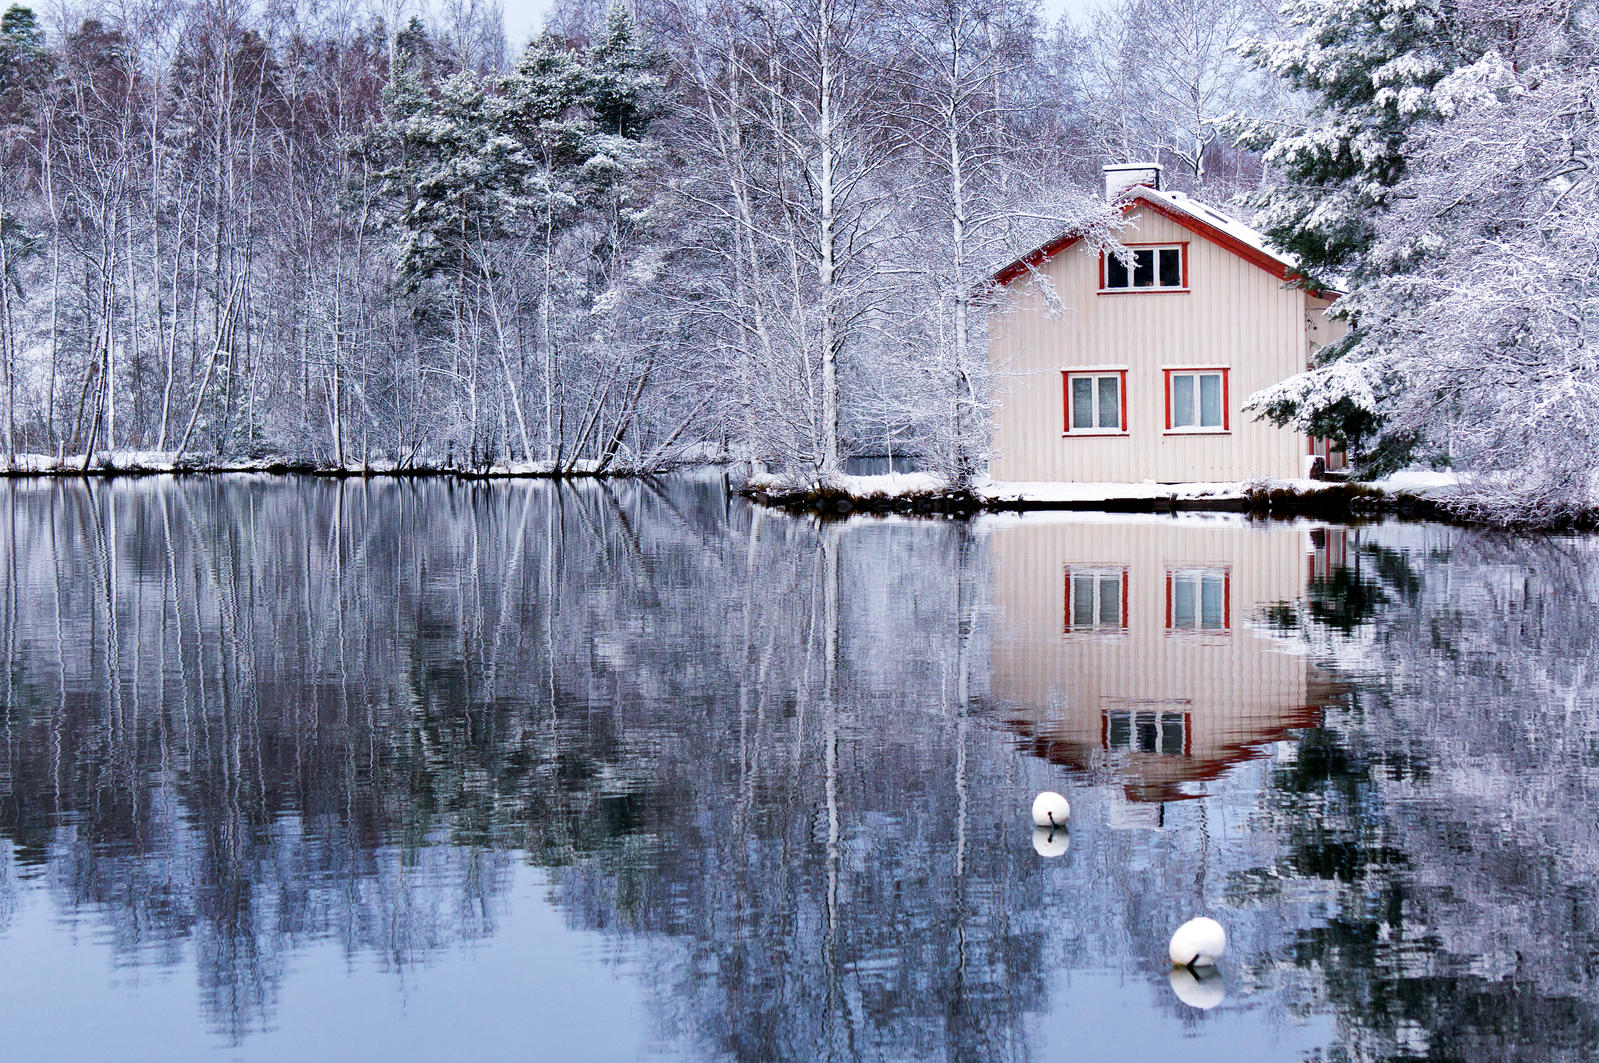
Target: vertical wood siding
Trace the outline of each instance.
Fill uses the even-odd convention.
[[[1261,269],[1151,211],[1135,211],[1122,238],[1129,242],[1186,242],[1189,246],[1189,292],[1099,294],[1099,255],[1077,244],[1039,268],[1066,309],[1052,309],[1034,281],[1025,275],[1008,285],[1009,301],[1002,294],[990,319],[990,358],[995,377],[991,478],[997,481],[1178,482],[1302,476],[1307,448],[1306,437],[1242,415],[1239,407],[1251,394],[1306,368],[1311,338],[1325,342],[1341,324],[1323,320],[1324,301],[1313,301]],[[1128,435],[1113,437],[1064,437],[1063,367],[1127,366]],[[1164,366],[1229,366],[1227,435],[1165,435]],[[1312,318],[1323,335],[1311,336]]]

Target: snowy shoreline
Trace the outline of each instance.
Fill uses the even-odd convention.
[[[1469,505],[1471,498],[1454,473],[1427,470],[1407,470],[1378,480],[1353,482],[1303,479],[1263,479],[1247,481],[1176,483],[1091,483],[1085,482],[981,483],[969,491],[956,490],[939,477],[923,473],[835,477],[824,484],[767,476],[751,478],[741,492],[759,503],[798,512],[808,511],[838,516],[856,512],[943,514],[965,516],[980,512],[1068,511],[1119,513],[1231,512],[1257,516],[1351,520],[1390,515],[1452,523],[1532,529],[1599,529],[1599,509],[1554,515],[1549,519],[1497,520],[1479,515]]]
[[[1391,515],[1457,524],[1527,530],[1599,531],[1599,507],[1533,518],[1500,519],[1478,507],[1454,473],[1409,469],[1379,480],[1353,482],[1301,479],[1176,483],[984,482],[969,490],[958,490],[934,473],[903,473],[836,477],[825,483],[768,475],[755,476],[736,488],[737,493],[769,507],[838,517],[854,513],[972,516],[984,512],[1072,511],[1119,514],[1232,513],[1266,517],[1309,517],[1326,520],[1354,520]],[[153,476],[160,475],[303,475],[337,479],[379,477],[453,477],[464,480],[645,478],[681,469],[716,467],[716,463],[686,463],[648,471],[581,460],[559,467],[549,462],[496,463],[477,467],[385,461],[337,465],[287,458],[230,459],[196,454],[179,458],[160,452],[120,452],[92,457],[19,454],[9,463],[0,457],[0,478]]]
[[[86,462],[83,455],[54,456],[37,454],[18,454],[9,462],[0,457],[0,477],[101,477],[167,475],[292,474],[340,478],[379,476],[453,476],[465,479],[545,478],[549,479],[651,476],[669,469],[642,471],[615,465],[602,469],[590,459],[558,466],[550,462],[523,462],[470,466],[388,461],[336,464],[288,458],[225,458],[217,456],[186,455],[181,458],[162,452],[119,452],[107,455],[95,455]]]

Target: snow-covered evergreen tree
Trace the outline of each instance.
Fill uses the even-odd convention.
[[[1466,60],[1449,30],[1449,0],[1296,0],[1287,7],[1298,35],[1284,41],[1250,40],[1241,52],[1314,100],[1314,108],[1307,124],[1287,127],[1275,119],[1239,119],[1232,127],[1243,144],[1261,151],[1278,180],[1255,197],[1258,222],[1280,247],[1297,255],[1311,283],[1343,281],[1364,270],[1362,255],[1374,237],[1393,184],[1405,173],[1406,139],[1415,121],[1432,113],[1431,87]]]
[[[1406,142],[1415,123],[1432,113],[1430,88],[1465,60],[1450,30],[1449,0],[1295,0],[1286,8],[1297,35],[1281,41],[1251,40],[1242,45],[1242,53],[1314,100],[1308,122],[1297,126],[1263,118],[1234,119],[1231,128],[1242,145],[1261,151],[1276,180],[1253,197],[1257,223],[1277,244],[1300,259],[1306,286],[1346,288],[1372,274],[1365,255],[1375,238],[1395,184],[1406,171]],[[1367,450],[1380,449],[1381,400],[1403,385],[1393,377],[1337,364],[1359,333],[1359,321],[1351,321],[1351,338],[1320,350],[1326,372],[1255,398],[1251,406],[1277,422]],[[1409,445],[1394,447],[1395,436],[1382,440],[1398,459],[1408,456]]]
[[[1308,37],[1273,54],[1322,96],[1321,125],[1262,142],[1284,181],[1260,199],[1272,236],[1301,255],[1311,284],[1342,271],[1347,294],[1337,306],[1354,327],[1317,367],[1253,397],[1250,406],[1302,430],[1368,442],[1367,463],[1378,467],[1417,455],[1444,458],[1473,477],[1469,506],[1550,519],[1592,501],[1590,474],[1599,438],[1599,368],[1591,351],[1599,333],[1599,227],[1595,226],[1596,81],[1593,26],[1578,12],[1523,4],[1429,0],[1307,0],[1299,6],[1323,12]],[[1382,17],[1374,23],[1353,19],[1357,9]]]

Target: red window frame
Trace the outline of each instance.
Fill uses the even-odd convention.
[[[1066,436],[1124,436],[1128,434],[1127,369],[1111,369],[1097,370],[1090,368],[1062,370],[1063,404],[1062,434]],[[1117,376],[1120,402],[1120,427],[1116,429],[1073,429],[1071,422],[1071,378],[1076,377],[1101,377]]]
[[[1347,563],[1347,533],[1345,529],[1324,527],[1310,530],[1311,550],[1308,557],[1307,585],[1329,579],[1336,570]]]
[[[1230,635],[1232,631],[1231,624],[1231,577],[1230,568],[1204,565],[1187,565],[1167,569],[1165,575],[1165,632],[1169,635]],[[1221,629],[1197,627],[1174,627],[1174,579],[1177,574],[1188,572],[1211,574],[1220,573],[1223,577],[1223,625]]]
[[[1230,366],[1172,366],[1163,368],[1164,412],[1164,435],[1217,435],[1230,433]],[[1187,375],[1210,374],[1220,374],[1222,391],[1221,400],[1222,424],[1220,428],[1193,426],[1175,427],[1173,423],[1172,394],[1172,377],[1179,374]],[[1196,391],[1196,404],[1199,399]]]
[[[1321,456],[1324,460],[1324,468],[1329,469],[1340,469],[1347,466],[1347,457],[1343,451],[1334,448],[1330,438],[1307,437],[1309,448],[1308,452],[1311,457]],[[1333,461],[1333,455],[1338,455],[1339,463],[1334,466]]]
[[[1165,248],[1176,247],[1180,249],[1181,257],[1181,278],[1182,282],[1180,287],[1112,288],[1108,286],[1107,261],[1109,251],[1100,250],[1099,279],[1098,294],[1157,294],[1186,293],[1190,292],[1189,253],[1189,241],[1163,241],[1159,242],[1123,243],[1121,246],[1130,250],[1145,248]],[[1158,277],[1158,258],[1156,268]]]
[[[1064,591],[1063,634],[1087,632],[1104,633],[1109,632],[1124,633],[1129,630],[1128,618],[1130,579],[1128,567],[1115,565],[1068,565],[1064,571]],[[1087,627],[1073,627],[1073,574],[1098,576],[1113,573],[1120,572],[1121,592],[1120,623],[1115,627],[1100,626],[1097,622]]]

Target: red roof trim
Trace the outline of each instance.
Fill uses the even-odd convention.
[[[1289,280],[1291,272],[1286,263],[1262,250],[1240,241],[1224,231],[1202,220],[1153,200],[1135,197],[1136,202],[1140,202],[1156,213],[1191,231],[1208,239],[1225,249],[1274,275],[1280,280]],[[1134,204],[1130,200],[1128,209]]]
[[[1266,271],[1281,280],[1288,281],[1299,276],[1286,263],[1267,252],[1236,239],[1225,231],[1195,216],[1168,206],[1135,191],[1121,207],[1124,215],[1138,207],[1143,206]],[[1004,285],[1055,257],[1081,239],[1081,234],[1069,231],[1044,244],[999,270],[990,278],[993,285]],[[1333,297],[1335,292],[1313,293]]]
[[[1081,235],[1068,232],[1039,247],[1003,268],[994,274],[992,282],[998,285],[1005,285],[1030,270],[1036,268],[1059,254],[1081,239]]]

